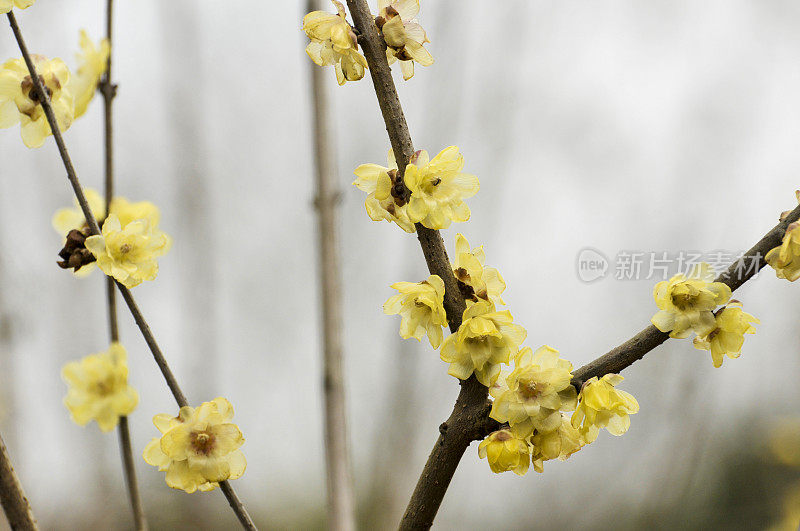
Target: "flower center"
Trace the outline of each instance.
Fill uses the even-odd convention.
[[[129,253],[132,249],[131,245],[127,243],[124,244],[119,247],[120,253],[125,254]]]
[[[506,441],[511,439],[512,437],[510,433],[504,430],[497,432],[495,439],[498,441]]]
[[[672,296],[672,302],[675,307],[682,311],[688,310],[694,307],[695,299],[693,295],[686,293],[681,294],[676,294]]]
[[[542,390],[538,388],[536,382],[531,382],[526,384],[521,384],[519,388],[519,393],[526,399],[532,399],[537,397],[542,394]]]
[[[215,436],[207,431],[201,431],[199,432],[192,432],[190,438],[190,443],[194,451],[199,454],[205,455],[209,455],[214,448]]]
[[[21,86],[23,93],[27,92],[27,96],[33,103],[38,104],[41,102],[39,93],[34,84],[30,75],[26,75],[22,82]],[[45,83],[44,79],[40,76],[40,81],[48,97],[48,99],[52,97],[53,91]]]

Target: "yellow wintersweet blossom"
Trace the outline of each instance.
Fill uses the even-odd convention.
[[[563,461],[582,448],[586,443],[581,434],[576,428],[572,426],[570,418],[562,414],[560,419],[560,423],[555,430],[545,432],[537,431],[530,440],[533,448],[532,453],[532,461],[536,472],[543,472],[543,461],[558,459]]]
[[[412,222],[419,222],[429,229],[447,229],[453,221],[464,222],[470,218],[470,210],[463,200],[476,194],[480,188],[477,176],[463,173],[464,160],[457,146],[449,146],[431,159],[425,150],[418,151],[405,170],[404,181],[411,193],[407,213]]]
[[[485,254],[482,246],[471,249],[469,243],[465,237],[460,233],[456,235],[455,251],[455,260],[451,265],[456,278],[461,284],[466,299],[476,302],[480,299],[496,302],[504,305],[505,303],[501,296],[506,287],[504,280],[497,269],[485,266]]]
[[[415,232],[414,223],[408,218],[407,209],[407,203],[403,195],[403,183],[397,183],[398,175],[397,166],[393,151],[390,149],[388,153],[388,167],[384,167],[377,164],[362,164],[355,169],[354,173],[358,178],[351,183],[368,194],[364,205],[370,218],[375,221],[384,220],[395,223],[405,231],[409,233]]]
[[[30,6],[34,4],[35,0],[0,0],[0,14],[4,14],[10,12],[13,7],[21,9],[25,9]]]
[[[759,324],[760,320],[749,314],[742,311],[741,304],[737,301],[732,301],[716,315],[716,327],[706,335],[695,337],[693,343],[696,349],[710,350],[714,367],[718,368],[722,366],[725,354],[732,359],[739,357],[744,340],[744,334],[753,334],[757,331],[751,323]]]
[[[118,217],[122,227],[126,226],[130,223],[137,220],[146,220],[151,228],[158,229],[160,221],[160,212],[157,206],[150,201],[130,202],[124,197],[119,196],[113,198],[111,202],[110,212]]]
[[[137,406],[139,398],[138,393],[128,383],[128,370],[126,349],[119,343],[115,342],[110,345],[108,351],[90,355],[65,365],[62,370],[62,377],[68,383],[69,389],[63,403],[69,409],[73,421],[82,426],[95,419],[101,430],[105,432],[112,430],[117,426],[120,417],[129,415]]]
[[[237,479],[243,475],[247,464],[244,455],[239,449],[244,442],[244,437],[236,424],[230,422],[233,416],[233,407],[227,399],[219,397],[212,401],[202,403],[197,409],[187,406],[181,407],[177,418],[167,414],[156,415],[152,421],[162,435],[151,440],[143,451],[143,458],[148,464],[159,467],[159,471],[166,471],[166,482],[171,488],[183,490],[188,493],[214,490],[220,481]]]
[[[7,61],[0,69],[0,128],[9,128],[21,122],[21,137],[28,148],[37,148],[42,146],[47,136],[52,134],[50,127],[24,60],[20,58]],[[70,74],[68,69],[61,59],[49,59],[40,55],[33,55],[32,58],[36,69],[49,95],[58,126],[63,133],[71,126],[73,120],[74,106],[73,96],[69,89]]]
[[[303,20],[303,30],[311,40],[306,49],[307,55],[319,66],[334,65],[338,84],[342,85],[348,81],[356,81],[363,78],[367,65],[366,59],[358,50],[357,38],[352,28],[346,20],[346,13],[343,4],[336,0],[331,0],[337,10],[337,14],[332,14],[321,11],[316,11],[306,14]]]
[[[447,373],[464,381],[474,373],[477,379],[485,386],[491,387],[500,375],[500,364],[509,362],[510,356],[516,354],[527,333],[522,326],[514,324],[510,311],[497,311],[491,302],[482,301],[470,304],[463,314],[463,321],[457,332],[448,336],[441,345],[440,359],[451,364]]]
[[[524,437],[520,437],[511,430],[496,430],[480,443],[478,449],[480,459],[487,458],[492,471],[496,473],[511,471],[520,476],[527,472],[531,461],[529,444]]]
[[[439,348],[443,337],[442,327],[447,325],[447,319],[443,304],[445,289],[444,283],[438,275],[430,275],[427,280],[418,283],[404,282],[393,283],[391,287],[400,292],[389,298],[383,306],[384,312],[388,315],[400,314],[402,318],[400,329],[400,335],[405,339],[413,337],[420,341],[426,332],[430,343],[433,348]]]
[[[731,289],[726,284],[714,281],[714,272],[706,262],[694,266],[688,277],[683,274],[677,274],[668,281],[660,281],[654,288],[653,295],[659,310],[650,321],[662,332],[670,332],[670,338],[685,338],[693,331],[699,335],[706,335],[716,327],[713,311],[717,306],[727,303],[731,295]]]
[[[390,65],[399,59],[404,80],[408,80],[414,76],[414,61],[424,66],[429,66],[434,63],[434,58],[423,46],[428,40],[426,33],[415,18],[420,9],[419,0],[378,0],[378,6],[380,10],[376,23],[382,33],[387,46],[387,58]]]
[[[639,404],[633,396],[626,392],[614,388],[625,378],[617,374],[607,374],[600,379],[593,377],[585,382],[578,398],[578,405],[571,419],[572,426],[578,429],[587,443],[593,442],[597,437],[601,428],[606,428],[612,435],[619,436],[626,432],[630,425],[629,415],[637,413],[639,409]]]
[[[53,227],[61,236],[65,237],[73,229],[82,231],[87,228],[87,223],[85,217],[76,198],[74,200],[75,208],[62,208],[56,211],[51,222]],[[97,220],[102,220],[105,216],[105,200],[96,190],[89,188],[85,188],[84,193],[92,213]]]
[[[93,235],[86,239],[85,246],[97,259],[98,268],[130,289],[145,280],[153,280],[158,272],[158,264],[156,258],[166,253],[171,245],[171,240],[165,233],[153,228],[146,219],[138,219],[129,223],[123,228],[117,215],[111,213],[104,222],[101,235]]]
[[[107,68],[107,63],[110,52],[110,46],[107,39],[102,39],[97,47],[85,31],[81,29],[79,39],[80,52],[76,53],[78,67],[75,74],[71,78],[69,87],[75,99],[75,110],[74,117],[77,119],[85,113],[96,92],[101,79]]]
[[[765,257],[766,262],[775,269],[777,278],[784,278],[792,282],[800,278],[800,222],[794,222],[788,226],[781,245],[770,250]]]
[[[530,434],[535,429],[540,432],[550,432],[558,429],[562,422],[562,411],[573,411],[577,403],[577,393],[571,383],[573,366],[569,361],[559,357],[559,351],[545,345],[533,352],[529,346],[519,351],[515,359],[515,369],[504,379],[500,379],[490,390],[494,400],[490,415],[496,421],[520,428],[521,432]]]

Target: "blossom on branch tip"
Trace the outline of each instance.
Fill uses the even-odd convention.
[[[501,423],[508,423],[529,434],[535,429],[540,432],[548,432],[558,429],[562,422],[561,410],[570,411],[575,409],[577,401],[577,394],[571,383],[573,365],[567,360],[560,358],[557,350],[545,345],[533,352],[529,346],[524,348],[515,356],[515,369],[505,378],[500,378],[490,390],[494,400],[489,416]]]
[[[714,367],[718,368],[722,366],[725,354],[732,359],[739,358],[744,341],[744,334],[754,334],[756,330],[752,323],[760,324],[758,319],[742,310],[741,305],[738,301],[732,301],[716,315],[716,327],[706,335],[695,337],[693,343],[696,349],[710,350]]]
[[[376,23],[382,34],[387,47],[387,59],[390,65],[399,60],[404,80],[410,80],[414,74],[414,61],[426,67],[432,65],[435,58],[424,48],[424,44],[430,42],[424,29],[420,26],[415,18],[420,9],[419,0],[379,0],[378,4],[380,11]]]
[[[471,249],[469,243],[465,237],[459,233],[456,237],[456,245],[455,259],[452,265],[453,273],[459,284],[462,294],[466,299],[476,302],[481,299],[505,305],[505,303],[501,296],[506,287],[504,280],[497,269],[485,266],[485,254],[482,246]]]
[[[527,472],[531,461],[529,444],[524,437],[519,437],[514,430],[505,429],[493,432],[480,443],[478,449],[480,459],[487,458],[491,470],[496,473],[511,471],[518,475],[523,475]]]
[[[145,219],[134,220],[122,228],[119,218],[112,212],[105,221],[102,228],[102,235],[93,235],[86,239],[85,245],[97,259],[97,265],[105,274],[112,277],[130,289],[145,280],[153,280],[158,272],[158,264],[156,258],[166,253],[171,245],[171,239],[166,234],[155,228]]]
[[[397,166],[393,151],[389,149],[388,158],[388,167],[384,167],[377,164],[362,164],[355,169],[354,173],[358,178],[351,183],[368,194],[364,205],[370,218],[375,221],[384,220],[395,223],[406,232],[411,233],[416,231],[414,224],[409,218],[407,212],[407,202],[404,196],[405,188],[402,182],[398,182],[398,175]]]
[[[62,370],[62,377],[68,383],[69,388],[63,404],[69,409],[73,421],[82,427],[92,420],[96,421],[101,430],[105,432],[112,430],[117,426],[120,417],[129,415],[137,406],[139,398],[138,393],[128,383],[128,370],[126,349],[119,343],[113,342],[107,351],[87,356],[78,361],[67,363]]]
[[[509,311],[496,311],[493,303],[483,301],[469,304],[463,315],[463,321],[457,332],[447,337],[442,344],[439,358],[451,364],[447,373],[464,381],[474,373],[479,382],[488,387],[492,386],[500,374],[500,364],[509,362],[510,356],[516,354],[527,333],[523,327],[513,323],[513,317]]]
[[[776,272],[776,277],[786,279],[792,282],[800,278],[800,222],[797,221],[790,224],[787,228],[781,245],[770,250],[765,256],[765,260]]]
[[[23,142],[28,148],[37,148],[42,146],[45,140],[52,132],[43,108],[40,103],[40,98],[23,58],[9,60],[0,67],[0,128],[9,128],[20,122]],[[36,70],[49,97],[60,131],[66,131],[71,125],[74,118],[74,103],[73,96],[69,89],[70,75],[69,70],[61,59],[50,60],[43,56],[33,54],[32,59]]]
[[[356,81],[363,78],[367,67],[367,62],[364,56],[358,52],[357,36],[347,21],[344,6],[338,0],[331,0],[337,10],[337,14],[332,14],[321,11],[314,11],[304,16],[303,23],[303,30],[311,40],[306,49],[307,54],[316,65],[323,66],[334,65],[338,84],[342,85],[348,81]]]
[[[85,113],[96,92],[101,79],[107,68],[107,63],[110,52],[110,45],[107,39],[102,39],[96,47],[85,30],[81,30],[79,40],[80,51],[76,55],[78,66],[76,72],[70,80],[69,88],[75,99],[75,110],[74,117],[77,119]]]
[[[654,286],[653,296],[660,311],[651,318],[651,322],[662,332],[670,332],[671,338],[685,338],[693,331],[698,335],[706,335],[714,329],[715,321],[713,310],[718,306],[727,303],[731,295],[731,288],[722,282],[714,282],[714,274],[707,262],[694,266],[688,277],[683,274],[677,274],[668,281],[661,281]]]
[[[144,450],[143,457],[146,462],[166,472],[166,482],[171,488],[183,490],[188,493],[214,490],[221,481],[237,479],[243,475],[247,464],[244,455],[239,449],[245,441],[239,427],[231,422],[234,408],[226,398],[219,397],[210,402],[205,402],[196,408],[185,406],[181,408],[177,417],[166,414],[155,415],[153,422],[162,435],[151,440]]]
[[[570,418],[562,414],[559,425],[554,430],[545,432],[539,430],[531,437],[532,453],[532,461],[536,472],[543,472],[543,461],[557,459],[563,461],[582,448],[586,443],[579,430],[572,426]]]
[[[600,379],[593,377],[584,383],[583,387],[579,394],[577,407],[571,418],[571,425],[579,430],[586,443],[591,443],[596,439],[601,428],[606,428],[612,435],[619,436],[626,432],[630,425],[629,415],[637,413],[639,409],[639,404],[633,396],[626,392],[614,388],[625,378],[617,374],[607,374]]]
[[[431,159],[425,150],[418,151],[407,166],[404,175],[404,183],[411,192],[407,210],[409,218],[414,223],[418,222],[430,229],[447,229],[452,222],[464,222],[470,218],[470,210],[463,200],[475,195],[479,189],[479,182],[476,176],[463,173],[464,160],[457,146],[449,146]]]
[[[404,282],[393,283],[391,287],[400,292],[389,298],[383,306],[384,312],[388,315],[400,314],[402,318],[400,329],[400,335],[405,339],[413,337],[419,341],[426,333],[432,348],[439,348],[443,337],[442,327],[447,325],[447,319],[443,304],[445,289],[444,282],[436,275],[430,275],[427,280],[418,283]]]
[[[0,14],[5,14],[11,11],[15,7],[19,9],[25,9],[31,6],[35,3],[35,0],[0,0]]]

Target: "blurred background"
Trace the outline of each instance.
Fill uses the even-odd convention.
[[[581,248],[594,247],[613,260],[619,252],[741,251],[752,246],[795,201],[800,163],[800,4],[789,0],[559,2],[422,1],[421,17],[436,63],[397,85],[415,144],[433,153],[455,143],[482,187],[471,201],[472,220],[442,232],[450,250],[457,231],[486,250],[487,262],[505,276],[508,308],[528,332],[527,346],[552,345],[578,367],[641,331],[656,310],[651,293],[655,279],[580,281],[575,262]],[[308,59],[301,24],[304,2],[239,1],[218,9],[189,0],[117,3],[115,34],[117,191],[132,200],[152,200],[162,208],[162,228],[175,238],[156,281],[137,286],[135,294],[191,403],[224,395],[234,403],[249,467],[235,487],[259,525],[277,528],[324,527],[325,487],[322,441],[319,316]],[[765,528],[784,520],[799,478],[800,334],[798,289],[767,270],[736,293],[747,311],[762,319],[756,335],[747,337],[741,357],[714,370],[709,353],[694,349],[689,340],[670,341],[625,371],[623,385],[642,405],[624,438],[607,434],[565,462],[547,462],[543,473],[493,475],[473,444],[465,456],[435,522],[438,529]],[[59,373],[64,362],[107,348],[104,284],[98,272],[79,280],[54,265],[62,242],[49,223],[54,211],[73,202],[54,143],[29,151],[14,128],[0,134],[0,429],[43,529],[131,528],[115,434],[73,425],[61,401],[67,389]],[[428,344],[398,338],[399,317],[386,317],[380,309],[396,280],[418,281],[429,275],[415,237],[365,216],[362,193],[351,186],[353,168],[364,162],[384,163],[389,144],[369,78],[339,88],[328,68],[337,131],[346,380],[359,515],[364,528],[394,528],[443,421],[450,413],[459,386]],[[32,52],[62,57],[74,68],[79,28],[98,40],[104,33],[104,1],[40,2],[17,15]],[[189,495],[166,487],[163,475],[136,457],[149,524],[156,529],[229,529],[237,524],[220,492]],[[122,335],[141,403],[130,419],[136,455],[155,434],[152,415],[177,409],[127,310],[120,308]],[[65,136],[83,185],[102,186],[102,104],[99,98]],[[0,33],[0,60],[19,55],[6,23]]]

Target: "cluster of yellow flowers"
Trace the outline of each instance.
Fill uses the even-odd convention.
[[[313,62],[320,66],[334,66],[338,84],[342,85],[349,81],[356,81],[363,78],[368,67],[366,59],[359,51],[356,32],[347,21],[345,7],[337,0],[331,0],[338,13],[332,14],[321,11],[314,11],[304,16],[302,29],[310,39],[305,51]],[[409,80],[414,74],[414,61],[426,67],[434,63],[434,59],[424,46],[429,41],[425,32],[415,18],[420,9],[419,0],[398,0],[394,2],[387,0],[378,0],[379,14],[374,21],[387,46],[387,57],[389,64],[399,61],[404,80]]]
[[[158,274],[158,264],[156,260],[170,249],[172,242],[171,238],[159,228],[160,212],[154,204],[145,201],[132,203],[123,197],[115,197],[111,202],[109,213],[102,225],[102,234],[88,237],[85,243],[87,249],[94,255],[101,270],[130,289],[145,280],[153,280]],[[54,228],[63,236],[75,229],[82,231],[86,229],[86,220],[76,200],[76,207],[60,209],[54,216],[52,222]],[[92,212],[98,220],[106,216],[105,200],[94,190],[86,189],[85,194]],[[82,268],[75,274],[83,276],[91,272],[91,264]]]
[[[400,337],[421,339],[426,333],[433,348],[441,346],[440,358],[450,364],[448,373],[464,381],[474,375],[479,382],[488,387],[494,400],[490,416],[505,426],[487,437],[479,446],[479,456],[487,459],[493,472],[512,471],[521,475],[526,473],[532,462],[536,471],[541,472],[544,460],[565,459],[596,438],[600,428],[607,428],[613,435],[622,435],[629,427],[629,415],[638,412],[638,404],[632,396],[614,388],[623,378],[617,375],[607,375],[601,379],[594,378],[585,383],[579,395],[572,383],[572,363],[559,357],[557,350],[545,345],[534,353],[529,347],[519,348],[527,334],[523,327],[515,323],[509,310],[497,311],[496,304],[505,304],[501,296],[506,286],[501,274],[496,269],[485,266],[485,254],[482,247],[472,248],[464,235],[456,236],[456,252],[451,267],[467,305],[460,328],[442,342],[442,328],[448,324],[443,306],[444,284],[436,274],[419,283],[400,282],[391,286],[399,292],[384,304],[384,313],[401,315]],[[501,367],[513,361],[514,369],[504,373]],[[564,413],[575,411],[571,418]]]
[[[156,415],[152,421],[163,435],[152,440],[144,450],[143,456],[146,462],[166,472],[166,482],[171,487],[191,493],[197,490],[206,491],[214,489],[220,481],[240,478],[246,467],[246,459],[239,448],[245,441],[238,427],[232,423],[233,408],[225,398],[218,398],[197,408],[182,407],[177,417],[165,414]],[[67,363],[62,370],[62,376],[69,386],[64,402],[76,424],[83,426],[94,419],[102,431],[108,432],[117,426],[121,417],[131,414],[138,404],[139,396],[135,389],[129,385],[126,349],[116,341],[104,352],[87,356],[80,360]]]
[[[71,75],[65,63],[60,59],[49,59],[40,55],[32,55],[35,67],[51,102],[59,129],[66,132],[74,120],[84,114],[105,71],[110,51],[108,41],[104,39],[96,47],[84,30],[80,32],[80,51],[77,55],[78,67],[75,75]],[[23,58],[9,60],[0,67],[0,128],[9,128],[20,122],[23,141],[28,148],[39,148],[52,132],[40,102],[40,98]],[[10,0],[0,0],[0,13],[11,10]],[[26,0],[13,0],[18,7],[27,7],[34,2]],[[5,1],[9,8],[3,11]]]
[[[714,272],[706,262],[693,267],[688,276],[684,274],[677,274],[668,281],[658,282],[654,288],[653,295],[659,310],[650,320],[661,332],[669,332],[671,338],[685,338],[695,332],[694,346],[700,350],[710,350],[714,367],[721,367],[725,355],[731,358],[739,357],[744,340],[744,334],[755,334],[754,324],[758,324],[760,320],[742,311],[740,302],[731,299],[731,289],[726,284],[714,281]],[[718,305],[723,307],[715,312]]]
[[[449,146],[431,159],[425,150],[416,151],[406,167],[401,182],[394,153],[390,150],[388,156],[388,168],[375,164],[362,164],[353,171],[358,178],[352,184],[368,194],[365,203],[366,212],[372,220],[394,222],[407,232],[415,232],[414,223],[420,223],[429,229],[447,229],[452,222],[463,222],[469,219],[471,211],[463,200],[477,194],[480,185],[477,177],[463,172],[464,160],[457,146]],[[405,196],[405,187],[411,192],[410,198]]]

